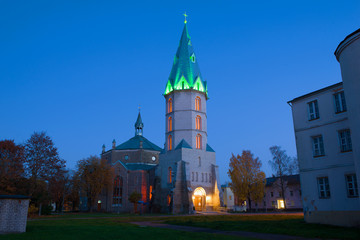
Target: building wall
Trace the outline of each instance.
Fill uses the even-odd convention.
[[[18,199],[0,198],[0,233],[18,233],[25,232],[26,230],[27,216],[29,203],[29,199]]]

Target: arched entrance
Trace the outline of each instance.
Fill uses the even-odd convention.
[[[201,187],[199,187],[195,189],[192,197],[194,206],[196,211],[201,211],[205,208],[206,200],[206,194],[205,190]]]

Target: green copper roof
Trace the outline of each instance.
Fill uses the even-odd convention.
[[[206,151],[211,152],[216,152],[210,147],[211,146],[207,144],[206,147]]]
[[[187,148],[192,149],[192,148],[183,138],[180,143],[179,143],[175,149],[175,150],[183,148]]]
[[[175,56],[171,72],[166,87],[165,91],[165,95],[174,90],[193,89],[203,92],[207,93],[207,85],[206,81],[203,81],[198,64],[198,61],[192,46],[191,38],[188,32],[186,23],[185,23],[178,49]]]
[[[129,163],[125,164],[127,169],[130,170],[134,171],[139,170],[144,170],[146,171],[154,168],[155,166],[156,168],[156,164],[151,164],[135,163]]]
[[[152,150],[157,151],[161,151],[162,149],[153,143],[148,140],[144,137],[140,135],[136,135],[136,136],[123,143],[119,145],[114,149],[119,150],[136,149],[140,149],[140,143],[142,140],[142,149]]]

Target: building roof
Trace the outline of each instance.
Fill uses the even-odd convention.
[[[359,33],[360,33],[360,28],[358,29],[345,37],[343,41],[340,42],[335,51],[334,54],[335,55],[337,60],[339,61],[339,57],[342,51],[347,45],[344,45],[345,41],[346,42]]]
[[[287,184],[290,185],[300,184],[300,176],[301,175],[298,174],[294,175],[284,176],[284,180],[287,181]],[[266,178],[266,186],[270,186],[277,181],[280,177],[269,177],[271,178]]]
[[[293,99],[293,100],[288,101],[288,103],[292,103],[299,100],[312,96],[330,89],[341,86],[343,83],[344,82],[341,82],[334,84],[326,87],[309,93],[298,97]]]
[[[211,148],[213,147],[209,147],[211,146],[207,144],[206,147],[206,151],[210,152],[214,152],[216,151]]]
[[[135,124],[135,128],[143,128],[144,124],[143,124],[140,112],[139,111],[138,116]]]
[[[187,28],[187,24],[185,23],[184,27],[180,41],[174,60],[172,68],[166,87],[165,91],[165,95],[175,90],[194,89],[203,92],[207,93],[207,83],[202,78],[197,58],[193,49],[191,38],[188,32]]]
[[[187,148],[192,149],[192,147],[183,139],[182,139],[175,149],[175,150],[183,148]]]
[[[125,167],[129,170],[133,171],[140,170],[144,170],[146,171],[152,169],[156,167],[156,164],[152,164],[136,163],[128,163],[124,165],[126,166]]]
[[[142,143],[142,149],[144,149],[156,151],[161,151],[162,149],[155,144],[151,142],[144,137],[140,135],[136,135],[136,136],[123,143],[119,145],[114,149],[118,150],[122,150],[137,149],[141,149],[140,144],[141,141]]]

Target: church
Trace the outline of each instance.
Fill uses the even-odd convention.
[[[217,210],[221,205],[219,174],[215,151],[208,145],[206,104],[208,97],[208,90],[207,83],[202,77],[187,26],[186,18],[178,49],[174,58],[173,65],[163,95],[165,99],[165,119],[166,125],[164,150],[148,140],[143,135],[143,124],[140,113],[135,124],[135,137],[117,146],[114,139],[112,149],[106,151],[104,145],[101,157],[114,167],[115,177],[111,191],[107,191],[100,196],[101,209],[106,211],[119,212],[130,212],[132,204],[127,199],[133,191],[139,192],[142,196],[141,200],[143,212],[189,213],[196,211],[210,211]]]

